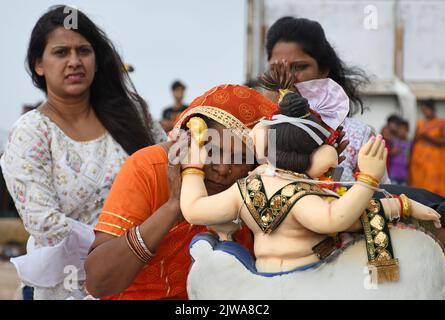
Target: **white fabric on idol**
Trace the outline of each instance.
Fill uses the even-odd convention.
[[[331,128],[335,130],[343,123],[349,112],[349,99],[342,87],[333,80],[329,78],[324,79],[319,79],[302,82],[295,84],[296,87],[302,96],[308,100],[311,109],[320,114],[323,122]]]
[[[322,145],[324,141],[311,129],[308,127],[311,126],[317,129],[324,135],[329,138],[330,132],[324,128],[320,125],[313,121],[308,120],[294,117],[290,117],[280,114],[272,116],[272,120],[262,120],[261,122],[266,125],[274,125],[284,123],[288,123],[296,126],[300,128],[310,135],[318,145]]]

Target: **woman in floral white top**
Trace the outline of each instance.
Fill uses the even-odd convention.
[[[85,277],[83,263],[94,237],[93,228],[112,183],[122,164],[129,155],[141,148],[163,140],[162,136],[155,137],[153,125],[145,103],[137,94],[114,47],[103,32],[82,12],[76,10],[78,25],[76,29],[65,29],[64,22],[73,9],[65,11],[63,5],[52,8],[40,18],[32,32],[27,55],[27,65],[34,84],[47,95],[47,101],[37,109],[22,116],[11,130],[1,163],[5,180],[26,228],[30,235],[27,255],[12,259],[24,284],[34,287],[34,299],[82,299],[86,294],[83,284]]]

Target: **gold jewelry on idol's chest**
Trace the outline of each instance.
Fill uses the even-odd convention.
[[[269,233],[276,229],[284,219],[290,211],[295,203],[304,196],[309,194],[332,197],[333,195],[327,193],[316,185],[300,182],[293,182],[285,186],[279,190],[268,200],[262,179],[260,175],[255,175],[244,179],[238,180],[238,186],[248,210],[256,222],[263,232]],[[290,171],[279,170],[283,173],[290,174],[294,177],[298,176],[301,179],[308,179],[305,175],[296,174]]]

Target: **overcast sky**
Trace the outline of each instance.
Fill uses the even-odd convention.
[[[135,69],[132,78],[138,91],[149,103],[153,116],[158,119],[163,108],[172,103],[170,84],[178,78],[187,85],[186,98],[187,104],[195,97],[215,85],[222,83],[244,83],[244,74],[245,0],[239,0],[172,0],[168,1],[138,0],[70,0],[68,4],[76,6],[83,11],[106,32],[116,46],[126,62],[134,65]],[[63,2],[44,0],[0,0],[0,5],[2,13],[0,21],[0,38],[1,42],[0,59],[1,66],[0,81],[0,131],[7,131],[20,115],[22,105],[26,103],[34,103],[44,99],[43,94],[33,86],[24,66],[26,51],[31,31],[38,18],[51,6]]]

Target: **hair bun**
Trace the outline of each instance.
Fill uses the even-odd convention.
[[[303,173],[309,168],[311,161],[311,154],[305,153],[300,153],[294,150],[293,151],[277,150],[276,153],[276,157],[277,161],[276,166],[281,169],[295,171],[293,172]]]
[[[279,110],[281,114],[291,117],[301,117],[305,115],[309,112],[310,107],[307,99],[296,93],[291,92],[291,93],[286,94],[282,100],[279,104]]]

